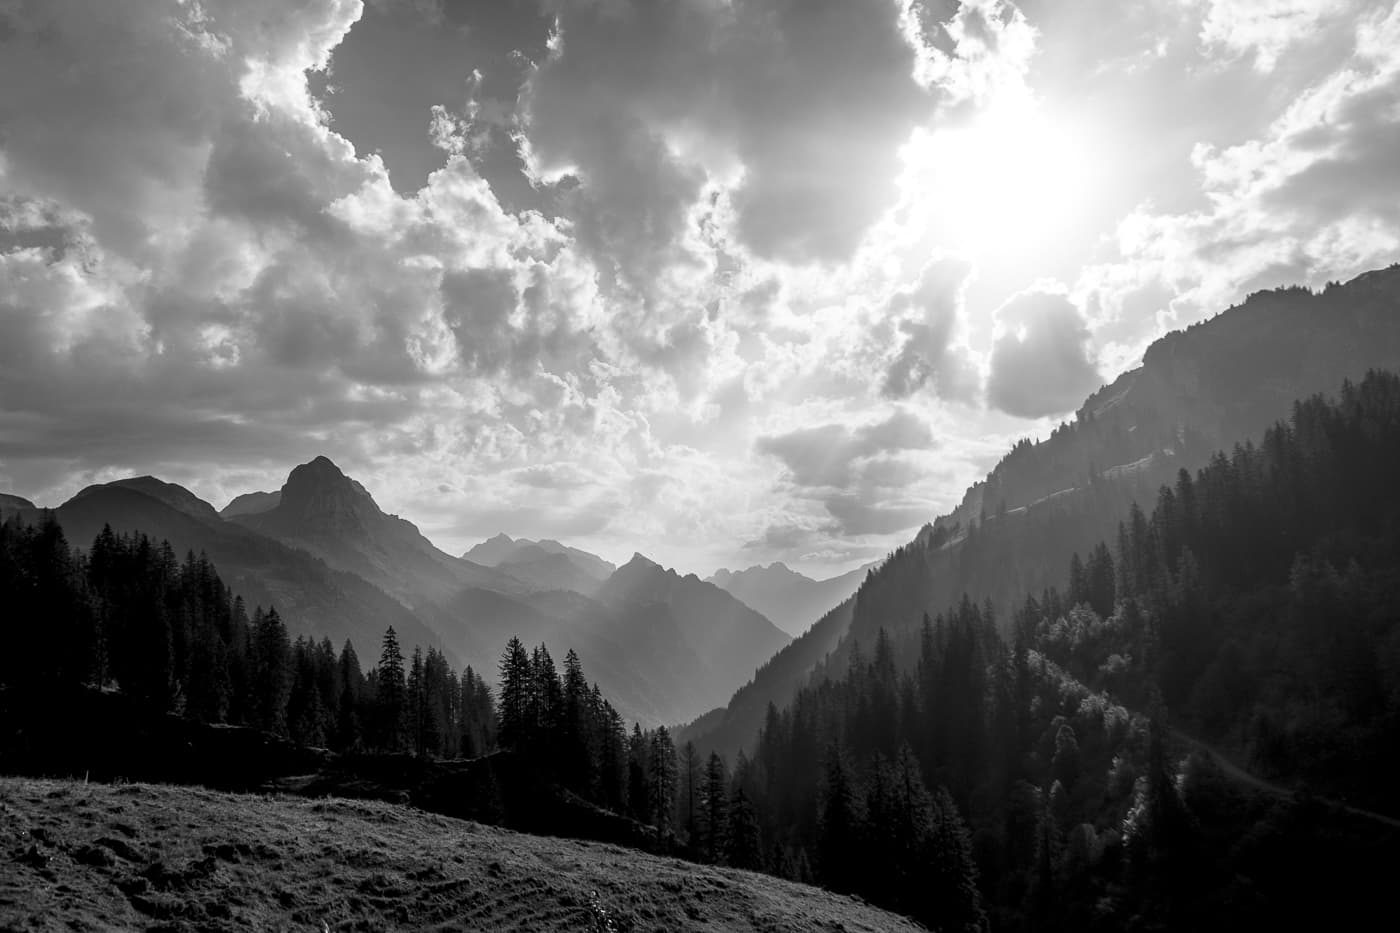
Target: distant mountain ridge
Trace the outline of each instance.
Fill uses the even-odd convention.
[[[798,636],[829,611],[854,594],[868,573],[879,562],[874,562],[832,578],[817,580],[792,570],[784,563],[776,562],[765,566],[755,566],[739,571],[722,569],[705,579],[730,593],[771,620],[781,629],[794,637]]]
[[[643,624],[654,624],[661,608],[707,672],[700,680],[707,684],[702,695],[707,704],[721,703],[763,663],[792,640],[772,622],[719,587],[692,574],[685,576],[660,566],[639,553],[609,577],[598,593],[599,602],[617,609],[640,612]],[[622,637],[644,639],[648,632],[631,628]]]
[[[470,549],[462,555],[463,559],[500,570],[539,589],[564,589],[590,594],[616,570],[615,565],[592,553],[549,539],[534,541],[525,538],[513,539],[502,532]]]

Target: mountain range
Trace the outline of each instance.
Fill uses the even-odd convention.
[[[440,551],[409,521],[383,512],[367,489],[323,456],[293,468],[280,490],[238,496],[221,512],[183,487],[147,475],[87,487],[52,511],[73,546],[87,546],[107,524],[118,533],[141,533],[169,543],[176,554],[205,553],[249,607],[275,605],[294,634],[354,643],[363,662],[373,663],[386,627],[394,627],[402,644],[438,647],[456,664],[469,664],[491,676],[508,638],[520,637],[528,646],[543,643],[560,659],[571,648],[586,660],[587,670],[628,720],[651,724],[684,721],[724,701],[766,659],[790,640],[771,622],[717,586],[663,568],[639,555],[623,568],[555,541],[512,540],[503,535],[472,551],[495,566]],[[5,495],[0,501],[3,516],[38,522],[44,512],[21,497]]]
[[[586,594],[594,593],[600,584],[612,574],[616,566],[598,556],[551,539],[536,541],[523,538],[513,539],[503,532],[466,551],[461,558],[489,567],[493,567],[527,584],[540,589],[564,589]]]

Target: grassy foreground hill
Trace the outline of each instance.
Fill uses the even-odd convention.
[[[757,874],[655,857],[615,846],[524,835],[386,803],[223,794],[202,789],[140,784],[114,785],[4,778],[0,782],[0,930],[255,930],[730,931],[914,931],[921,927],[850,898]]]

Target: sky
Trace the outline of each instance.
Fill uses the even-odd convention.
[[[1261,288],[1342,280],[1400,258],[1400,5],[1359,0],[1121,0],[1115,3],[979,0],[0,0],[0,489],[54,506],[87,484],[147,473],[182,484],[220,507],[240,492],[278,488],[292,466],[323,453],[453,554],[492,534],[559,538],[622,562],[634,552],[698,573],[779,560],[822,577],[879,557],[951,506],[1021,437],[1042,437],[1164,332],[1209,317]]]

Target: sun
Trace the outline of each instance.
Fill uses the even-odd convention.
[[[904,150],[906,203],[912,205],[914,219],[927,227],[927,234],[939,245],[977,258],[996,256],[1004,259],[1055,247],[1058,241],[1078,227],[1093,196],[1094,151],[1084,130],[1055,120],[1044,105],[1026,92],[1000,97],[965,125],[917,130]]]

